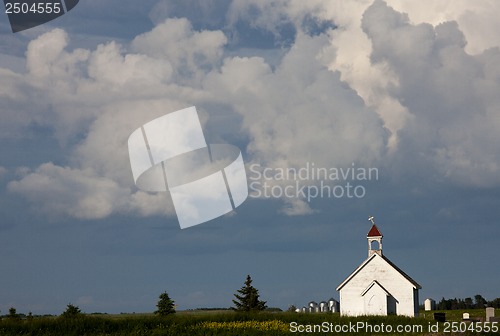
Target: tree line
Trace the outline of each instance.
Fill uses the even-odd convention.
[[[438,310],[448,310],[471,309],[483,309],[486,307],[500,308],[500,298],[497,298],[491,301],[487,301],[482,295],[478,294],[474,298],[469,297],[462,299],[461,298],[445,299],[444,297],[437,303],[436,308]]]
[[[252,280],[249,274],[247,277],[243,287],[240,288],[234,296],[236,300],[232,300],[235,306],[227,309],[245,312],[251,312],[267,310],[281,310],[276,308],[268,308],[265,301],[260,300],[260,295],[258,290],[252,284]],[[167,292],[160,293],[160,295],[156,305],[157,309],[154,314],[158,316],[165,316],[173,314],[176,312],[175,301],[171,299]],[[82,315],[80,308],[70,303],[68,304],[66,309],[61,315],[62,318],[74,318]],[[29,319],[33,317],[31,311],[27,316],[23,314],[18,314],[15,308],[11,307],[9,310],[9,314],[4,317],[13,320],[21,319],[25,318]]]

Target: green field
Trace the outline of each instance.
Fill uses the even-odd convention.
[[[239,335],[291,335],[295,334],[324,335],[340,334],[353,335],[455,335],[459,333],[451,333],[453,325],[457,331],[466,328],[470,330],[460,335],[500,335],[500,332],[477,332],[477,326],[485,328],[484,322],[468,323],[461,323],[462,311],[446,311],[447,323],[438,323],[433,320],[433,313],[423,312],[419,318],[409,318],[397,316],[377,317],[373,316],[355,317],[342,317],[338,314],[324,313],[309,314],[299,313],[267,313],[245,314],[228,311],[185,311],[162,318],[150,314],[84,315],[73,318],[49,317],[35,317],[28,319],[11,319],[5,318],[0,321],[0,335],[35,335],[39,336],[50,335],[87,335],[125,335],[215,335],[219,336]],[[468,310],[472,318],[484,319],[485,310]],[[407,332],[396,332],[398,326],[404,327]],[[496,316],[500,316],[500,310],[496,309]],[[312,332],[300,332],[305,329]],[[445,327],[449,332],[445,334]],[[434,332],[438,328],[439,332]]]

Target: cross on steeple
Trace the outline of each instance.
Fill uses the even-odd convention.
[[[373,225],[375,225],[374,218],[374,216],[371,216],[367,219],[372,222]]]

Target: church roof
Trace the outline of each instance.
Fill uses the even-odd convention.
[[[370,284],[361,294],[361,296],[363,296],[375,285],[376,285],[384,291],[387,296],[392,296],[392,294],[387,291],[377,280],[373,280]]]
[[[382,236],[382,235],[379,230],[375,224],[373,224],[370,230],[367,235],[367,237],[377,237]]]
[[[420,289],[421,289],[421,286],[407,274],[398,267],[393,263],[388,258],[383,255],[382,254],[382,258],[395,269],[411,283],[412,283],[415,288]]]
[[[335,289],[338,291],[346,284],[368,264],[369,262],[378,257],[381,258],[399,273],[408,281],[412,284],[414,288],[419,289],[423,288],[419,285],[419,284],[403,271],[388,259],[387,257],[378,255],[378,254],[374,253],[368,258],[353,272]]]

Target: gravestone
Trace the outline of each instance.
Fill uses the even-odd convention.
[[[425,311],[430,311],[435,310],[436,306],[435,304],[435,300],[429,298],[424,301],[424,307]]]
[[[495,316],[495,309],[493,307],[489,307],[487,308],[486,309],[486,322],[491,322],[491,318],[494,318]]]
[[[463,313],[463,320],[469,320],[470,318],[470,314],[466,312],[467,313]]]
[[[436,312],[435,314],[434,312],[434,320],[440,322],[446,322],[446,317],[445,313],[440,312]]]

